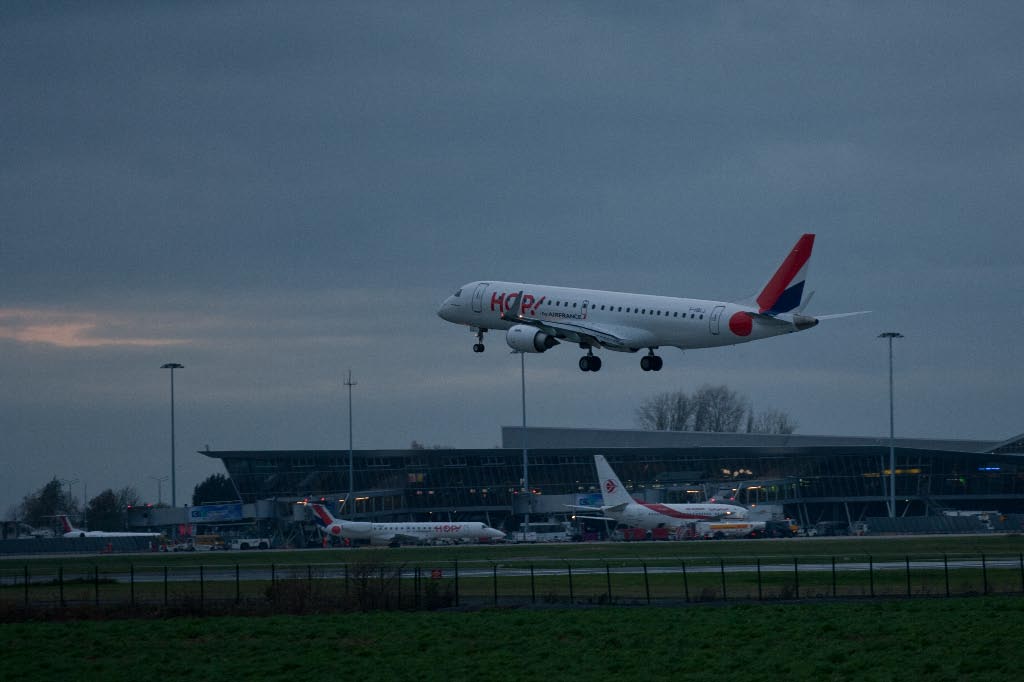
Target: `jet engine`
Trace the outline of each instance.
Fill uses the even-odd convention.
[[[507,344],[516,351],[534,353],[541,353],[559,343],[557,339],[531,326],[519,324],[512,327],[507,331],[506,338]]]

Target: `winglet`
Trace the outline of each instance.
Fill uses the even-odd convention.
[[[518,321],[521,317],[521,312],[523,296],[523,290],[521,290],[516,294],[507,298],[514,298],[516,303],[506,312],[501,315],[501,319],[508,321]]]
[[[802,235],[785,260],[758,296],[756,300],[760,313],[773,314],[789,312],[800,306],[806,277],[808,263],[812,252],[815,235],[809,233]]]

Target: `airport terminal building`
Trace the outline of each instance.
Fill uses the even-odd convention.
[[[352,454],[354,500],[345,515],[371,520],[479,520],[507,530],[516,529],[523,513],[529,510],[534,518],[565,516],[568,505],[601,503],[593,456],[603,453],[636,500],[654,502],[692,502],[727,499],[799,520],[804,527],[824,521],[848,524],[888,516],[889,480],[894,477],[897,518],[940,516],[959,510],[989,510],[1007,514],[1024,514],[1024,435],[1001,441],[921,439],[899,438],[894,441],[895,475],[890,477],[888,438],[583,429],[503,427],[501,448],[459,449],[356,450]],[[296,500],[322,499],[339,507],[348,496],[350,463],[348,450],[206,451],[199,454],[221,460],[244,503],[276,501],[279,517],[289,516]],[[531,495],[523,490],[524,459]]]

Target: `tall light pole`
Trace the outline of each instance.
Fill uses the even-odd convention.
[[[344,384],[348,389],[348,415],[349,449],[349,489],[346,504],[347,510],[351,518],[353,514],[352,508],[350,506],[354,492],[354,465],[353,442],[352,400],[352,388],[358,384],[352,380],[352,373],[349,368],[347,377]]]
[[[523,486],[526,497],[526,510],[524,516],[523,539],[525,543],[529,526],[530,512],[532,505],[532,493],[529,485],[528,470],[528,437],[526,423],[525,377],[525,352],[519,352],[521,363],[521,394],[522,416],[522,450],[523,472]]]
[[[892,343],[894,339],[900,339],[905,337],[897,332],[886,332],[879,335],[878,338],[888,339],[889,359],[889,405],[890,427],[890,458],[889,465],[890,475],[889,479],[890,485],[889,517],[894,519],[896,511],[895,490],[895,467],[894,444],[894,406],[893,361],[893,348]]]
[[[149,478],[157,482],[158,488],[158,505],[162,505],[162,483],[168,479],[167,475],[163,476],[156,476],[150,475]]]
[[[175,452],[175,409],[174,386],[174,370],[185,368],[181,363],[166,363],[160,367],[171,370],[171,380],[170,384],[171,388],[171,483],[172,507],[176,507],[176,475]]]

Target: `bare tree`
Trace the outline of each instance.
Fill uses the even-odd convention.
[[[784,412],[776,409],[768,409],[755,414],[752,409],[748,415],[747,433],[772,434],[793,434],[799,425]]]
[[[694,430],[708,432],[738,432],[748,410],[747,400],[725,386],[716,386],[704,385],[693,395],[693,401],[696,405],[694,413]]]
[[[649,430],[684,431],[691,429],[694,406],[692,398],[683,391],[679,391],[661,393],[645,400],[637,410],[636,417],[641,428]]]

